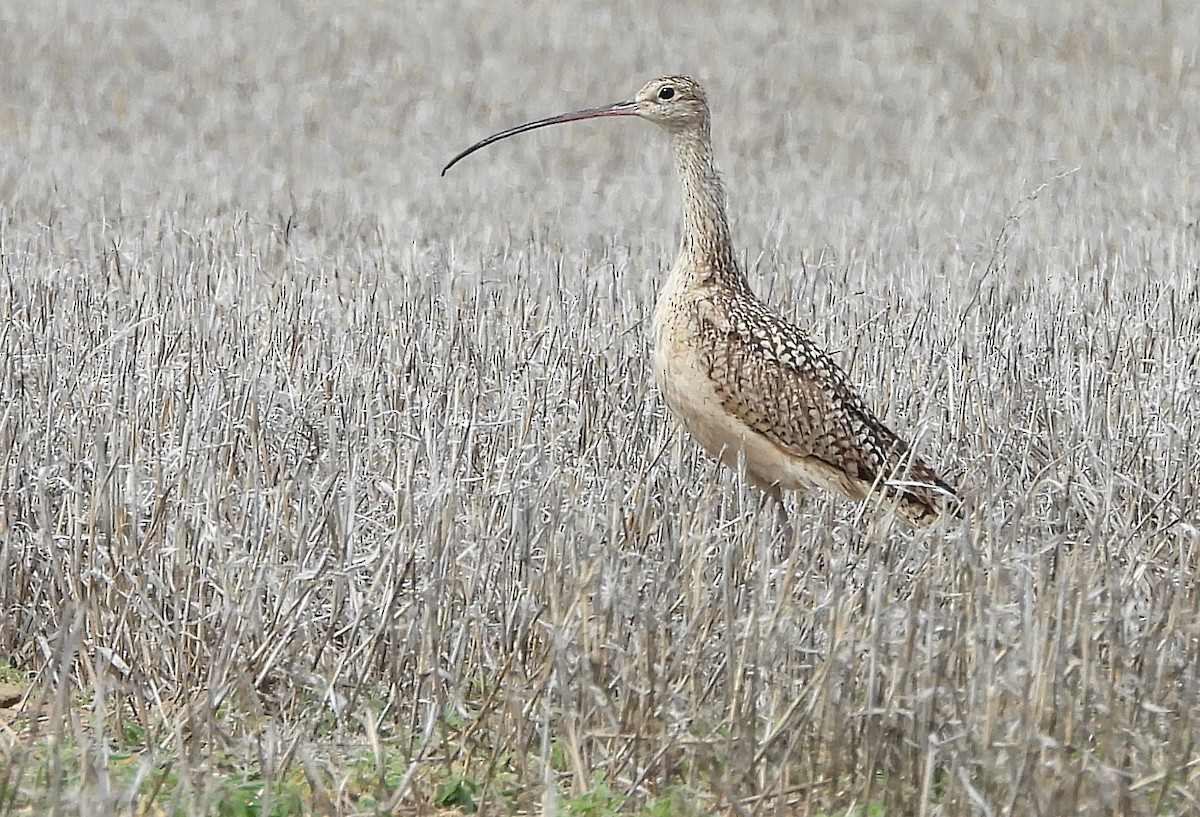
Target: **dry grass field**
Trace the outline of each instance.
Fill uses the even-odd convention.
[[[1169,815],[1200,811],[1200,6],[1180,0],[978,4],[915,0],[738,4],[601,2],[64,2],[0,7],[0,681],[15,691],[0,710],[0,815],[540,813],[546,815]],[[752,491],[710,463],[666,417],[649,370],[646,335],[654,293],[675,255],[678,195],[663,136],[647,123],[604,120],[545,130],[491,147],[439,179],[443,162],[478,137],[528,119],[629,97],[649,77],[683,71],[706,83],[739,245],[754,288],[831,350],[879,413],[965,491],[968,514],[915,532],[880,510],[813,493],[791,505],[795,538],[783,542]]]

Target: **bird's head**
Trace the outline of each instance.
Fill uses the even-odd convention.
[[[633,114],[663,127],[669,131],[688,130],[708,124],[709,112],[705,91],[695,80],[685,76],[667,76],[650,81],[640,89],[633,101]]]

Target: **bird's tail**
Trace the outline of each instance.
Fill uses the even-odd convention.
[[[883,491],[898,500],[901,513],[912,522],[923,525],[929,524],[947,512],[961,517],[962,505],[958,490],[939,475],[934,469],[912,453],[909,447],[897,438],[889,460],[890,467],[881,474]]]

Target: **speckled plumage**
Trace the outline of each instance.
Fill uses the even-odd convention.
[[[916,522],[929,522],[956,500],[954,489],[911,452],[909,446],[875,417],[852,388],[842,370],[801,331],[755,297],[734,254],[726,214],[724,189],[712,158],[709,109],[702,86],[686,76],[670,76],[648,82],[631,101],[569,113],[512,128],[482,140],[454,157],[446,169],[476,150],[501,139],[538,127],[600,116],[637,116],[661,126],[668,134],[682,190],[683,221],[678,258],[659,295],[653,316],[652,355],[656,381],[669,410],[707,451],[731,467],[743,469],[750,482],[778,498],[781,491],[821,487],[860,500],[879,490],[896,499],[903,514]]]

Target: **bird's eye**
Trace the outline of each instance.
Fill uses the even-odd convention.
[[[663,86],[658,93],[658,99],[663,100],[668,100],[672,99],[675,93],[675,89],[671,86]]]

